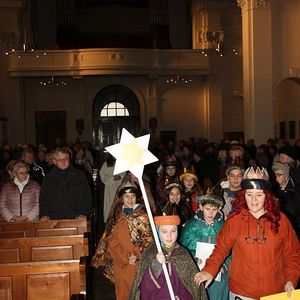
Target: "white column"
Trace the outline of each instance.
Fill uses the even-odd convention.
[[[274,136],[274,127],[272,101],[272,52],[271,35],[272,31],[271,24],[271,9],[270,0],[237,0],[238,4],[241,8],[242,14],[243,53],[243,78],[244,100],[244,127],[245,141],[253,137],[257,145],[265,143],[267,139]]]

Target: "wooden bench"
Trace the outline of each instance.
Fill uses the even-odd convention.
[[[86,220],[70,219],[64,220],[56,220],[42,221],[20,222],[0,222],[0,239],[5,238],[11,238],[34,237],[55,236],[76,235],[80,235],[85,233],[89,231],[89,225]]]
[[[13,238],[7,239],[0,239],[0,264],[5,263],[32,262],[55,260],[80,259],[80,257],[87,256],[88,252],[87,239],[82,236],[84,235],[75,235],[73,236],[60,236],[56,237],[52,236],[46,237]]]
[[[28,263],[20,263],[2,264],[0,268],[0,300],[69,300],[72,294],[80,294],[80,283],[79,260],[64,260],[62,261],[32,262]]]
[[[31,299],[70,299],[70,295],[81,293],[85,295],[87,282],[86,281],[86,257],[88,254],[88,241],[83,234],[89,230],[88,224],[86,220],[81,220],[73,219],[71,220],[60,220],[38,221],[14,223],[0,222],[0,229],[0,299]],[[47,290],[52,284],[57,291],[57,295],[51,294],[45,296],[41,294],[43,290],[47,295]],[[76,290],[70,287],[70,278],[77,277]],[[18,271],[11,276],[13,265]],[[35,290],[36,283],[40,287],[41,293]],[[55,267],[56,263],[60,271],[56,274]],[[39,265],[43,265],[43,270],[38,268]],[[72,263],[72,272],[68,269]],[[20,284],[22,285],[23,292],[17,291],[21,289]],[[63,270],[64,265],[68,268]],[[42,271],[42,275],[38,273]]]

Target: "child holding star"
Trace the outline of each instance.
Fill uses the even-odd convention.
[[[143,252],[129,298],[131,300],[171,299],[166,281],[165,276],[162,270],[162,264],[166,263],[174,293],[176,299],[193,300],[193,299],[202,300],[207,300],[206,292],[203,286],[198,287],[194,284],[193,277],[198,271],[197,267],[187,250],[176,242],[177,238],[177,227],[180,222],[180,218],[176,215],[170,216],[158,216],[154,217],[154,221],[157,228],[158,234],[163,252],[158,252],[155,243]]]

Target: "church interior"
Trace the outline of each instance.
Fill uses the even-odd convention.
[[[264,144],[270,138],[285,140],[293,144],[300,136],[300,63],[298,33],[300,22],[300,1],[296,0],[69,0],[0,0],[0,144],[22,144],[45,145],[52,149],[59,139],[64,144],[88,141],[99,151],[110,145],[117,143],[123,127],[136,136],[150,133],[152,142],[163,143],[203,139],[216,144],[223,140],[254,140],[257,145]],[[90,281],[85,282],[85,292],[73,299],[105,299],[114,299],[113,286],[102,278],[97,289],[94,282],[99,276],[95,271],[87,270]],[[31,299],[43,293],[38,276],[33,276],[26,280],[35,284],[27,296]],[[13,283],[0,279],[0,299],[13,299],[8,287]],[[67,281],[72,280],[73,269],[70,265],[70,273],[52,285],[59,290],[64,290]],[[75,283],[83,282],[76,277]],[[103,193],[101,188],[94,193]]]
[[[121,128],[125,127],[135,134],[149,132],[154,140],[177,140],[203,137],[212,142],[218,142],[223,139],[254,139],[257,144],[265,143],[268,138],[278,138],[293,141],[299,137],[300,115],[298,102],[299,96],[299,61],[297,37],[299,2],[291,0],[283,1],[217,0],[213,1],[193,0],[106,1],[102,0],[68,1],[0,1],[1,27],[0,40],[1,58],[0,139],[2,143],[27,143],[52,145],[57,137],[68,143],[77,140],[88,140],[101,149],[118,140]]]

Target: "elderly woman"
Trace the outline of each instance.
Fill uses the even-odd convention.
[[[276,181],[279,187],[276,193],[279,199],[280,206],[280,210],[286,214],[294,228],[299,238],[300,236],[300,193],[295,190],[295,186],[293,180],[290,176],[290,166],[285,163],[277,162],[271,167],[276,177]]]
[[[289,295],[295,288],[299,279],[300,271],[300,248],[298,239],[289,221],[285,215],[279,211],[276,199],[271,192],[271,185],[268,180],[268,176],[265,170],[255,169],[251,168],[246,171],[241,186],[242,190],[238,195],[234,203],[234,210],[222,227],[216,239],[216,246],[212,254],[206,262],[205,266],[202,271],[195,275],[195,281],[199,284],[206,281],[206,288],[212,282],[224,260],[232,249],[232,262],[229,271],[229,281],[230,299],[255,300],[261,297],[287,291]]]
[[[0,212],[3,218],[8,222],[19,222],[29,220],[34,220],[38,218],[39,212],[39,201],[40,187],[38,183],[34,181],[29,178],[29,166],[25,163],[21,162],[17,162],[13,167],[13,171],[12,173],[13,179],[11,180],[2,187],[0,194]]]

